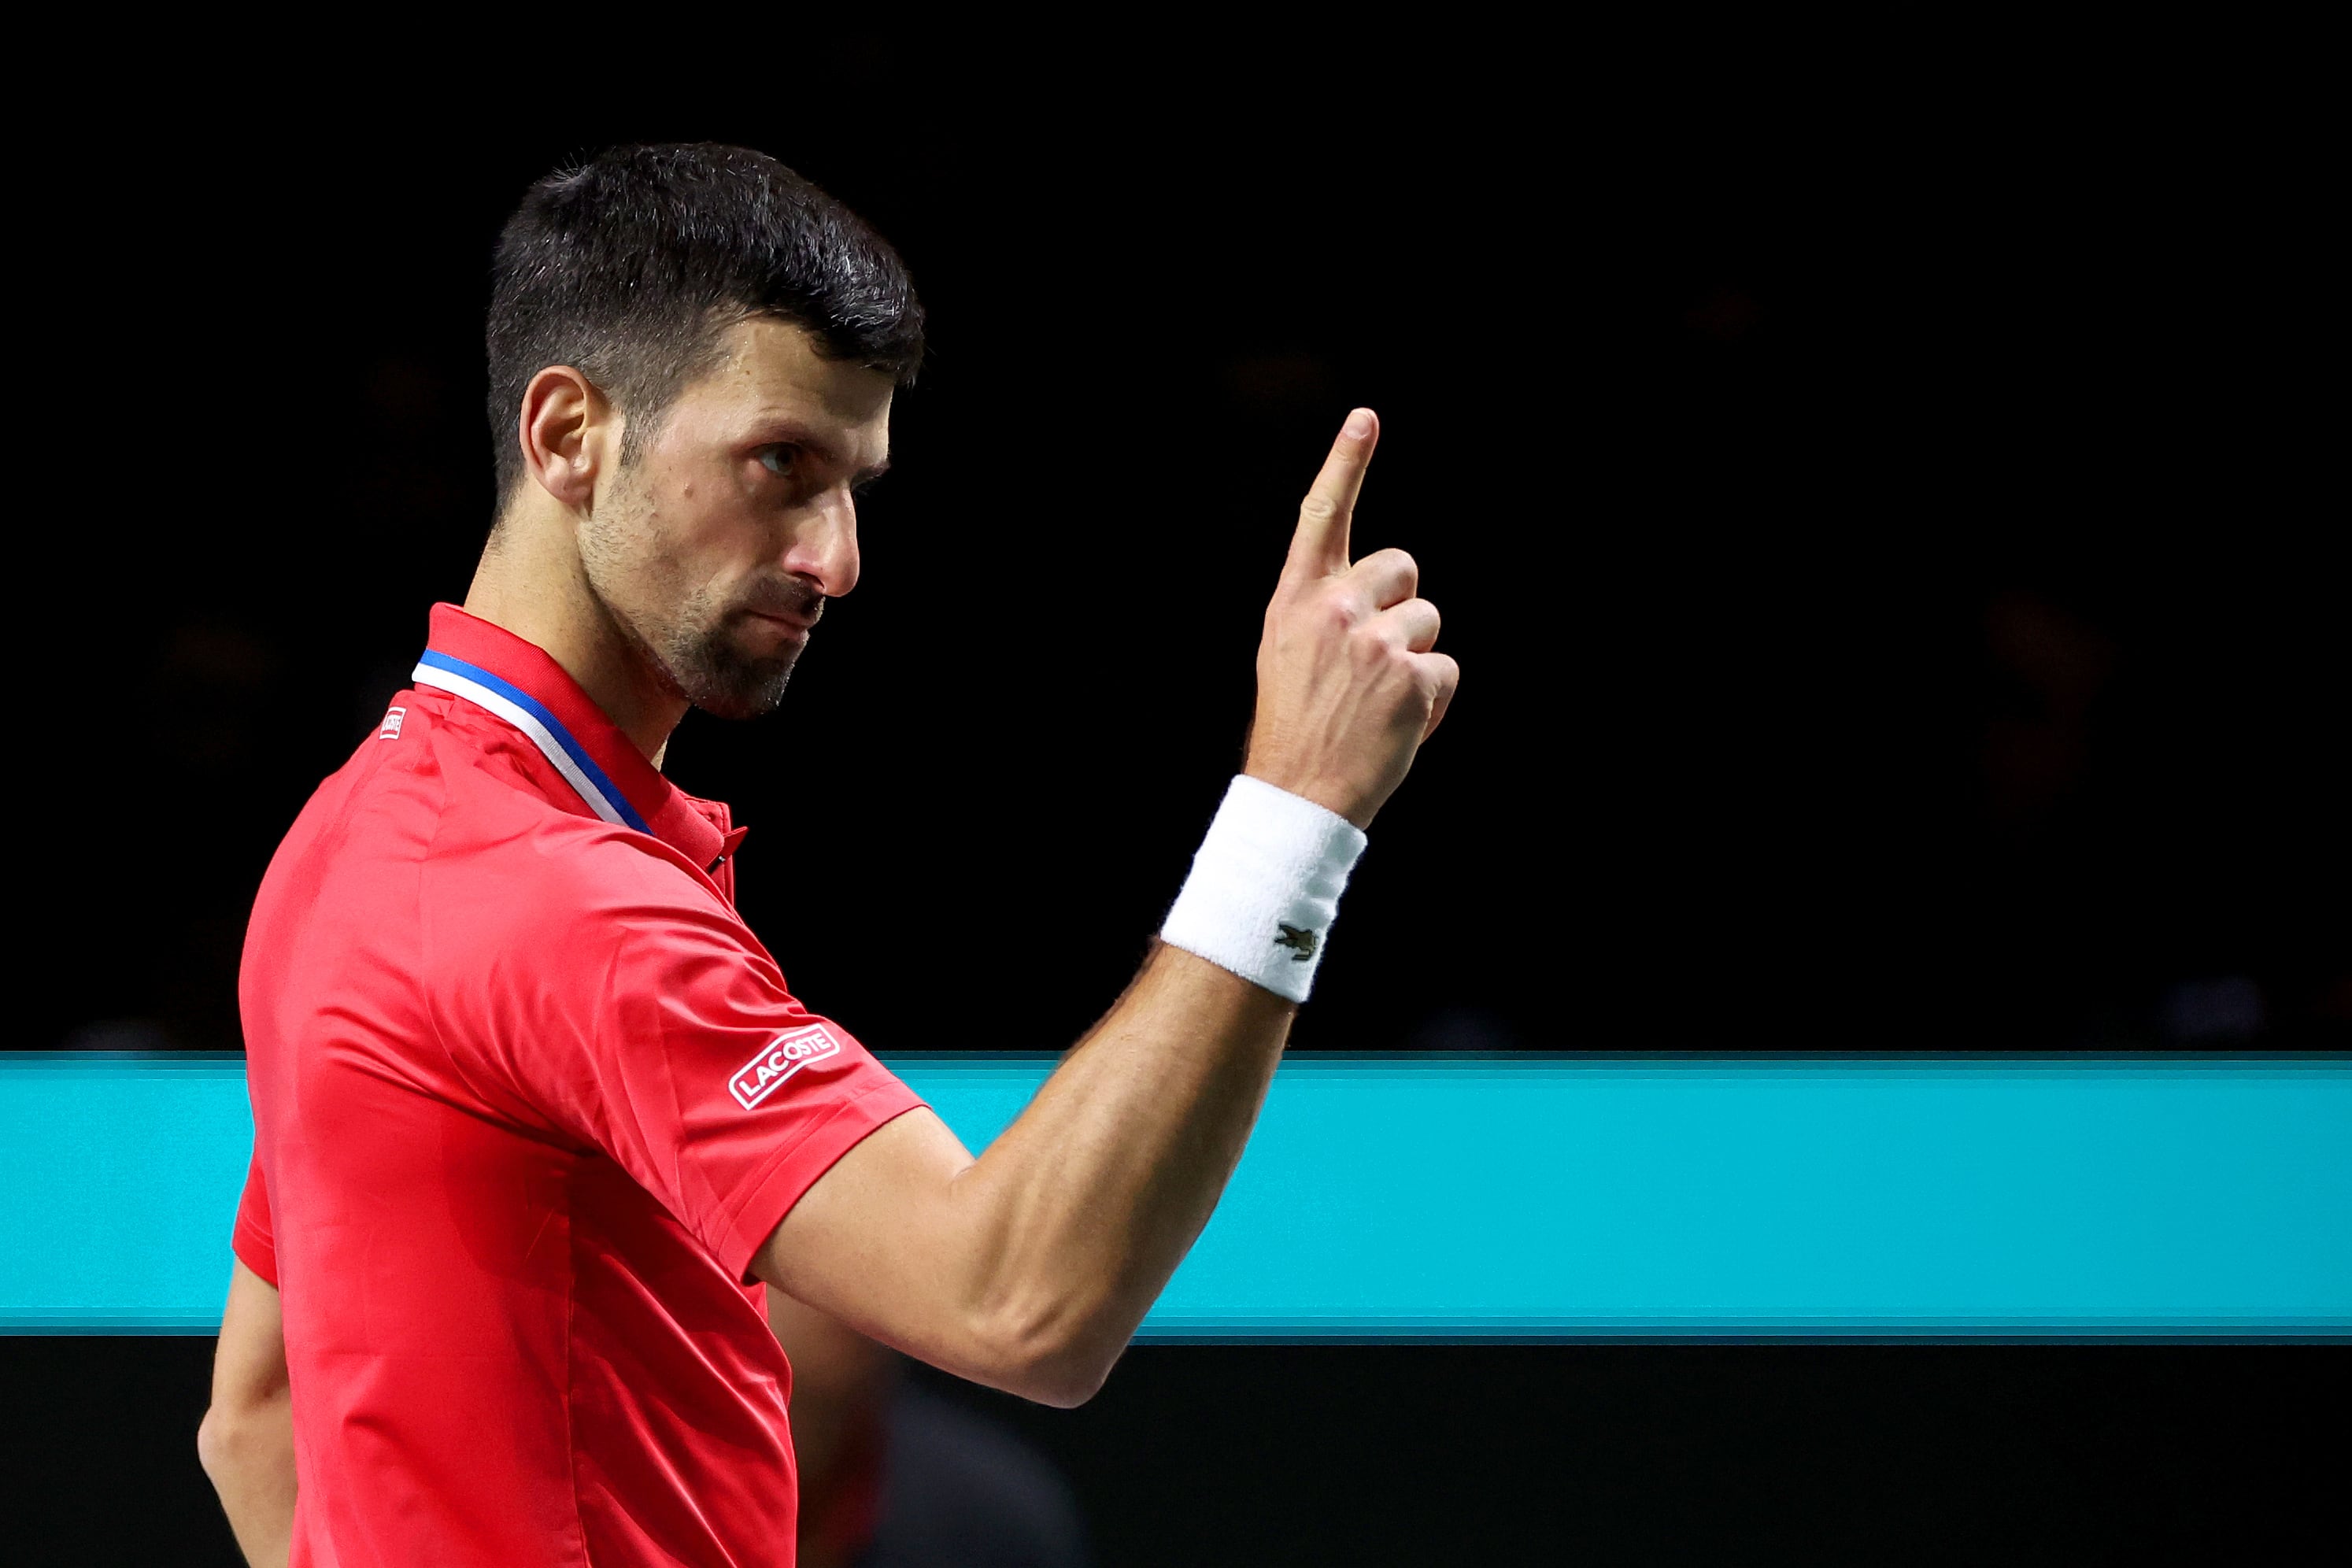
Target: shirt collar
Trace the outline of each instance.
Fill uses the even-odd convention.
[[[531,740],[593,814],[606,821],[661,838],[701,868],[720,856],[730,824],[724,804],[697,800],[669,783],[551,657],[534,645],[453,605],[438,604],[432,608],[428,646],[412,677],[417,685],[450,692],[498,716]]]

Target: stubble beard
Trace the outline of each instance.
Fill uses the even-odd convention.
[[[729,633],[749,616],[711,605],[707,595],[698,594],[680,605],[674,619],[652,638],[622,622],[666,686],[697,708],[723,719],[751,719],[772,711],[780,703],[803,645],[795,641],[771,657],[750,656],[734,646]]]
[[[746,719],[762,716],[778,707],[804,641],[793,641],[771,656],[747,655],[736,647],[730,633],[753,617],[749,610],[724,605],[708,587],[678,595],[670,563],[653,549],[637,560],[628,542],[650,543],[649,510],[613,525],[592,524],[583,534],[581,560],[587,586],[607,616],[670,694],[721,719]],[[625,601],[640,595],[623,591],[633,584],[652,590],[645,596],[662,608],[654,613],[632,613]]]

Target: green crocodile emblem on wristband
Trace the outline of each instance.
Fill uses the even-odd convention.
[[[1318,943],[1318,933],[1313,931],[1297,928],[1277,922],[1281,934],[1274,939],[1275,944],[1295,949],[1293,962],[1306,962],[1313,956]]]

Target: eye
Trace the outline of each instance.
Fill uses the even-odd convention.
[[[779,444],[762,448],[759,451],[759,461],[771,471],[779,475],[785,475],[801,451],[797,447],[790,444]]]

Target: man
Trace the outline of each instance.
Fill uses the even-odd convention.
[[[671,731],[689,706],[740,718],[772,709],[824,606],[856,583],[856,491],[887,466],[890,403],[920,358],[921,312],[897,257],[852,215],[773,161],[733,148],[624,148],[535,185],[501,237],[488,339],[501,510],[463,607],[437,606],[415,684],[290,829],[257,895],[239,984],[257,1137],[201,1453],[248,1556],[305,1564],[788,1563],[793,1552],[794,1468],[783,1414],[791,1373],[761,1310],[766,1286],[956,1374],[1059,1405],[1090,1396],[1206,1219],[1238,1157],[1370,821],[1443,714],[1458,676],[1402,551],[1349,562],[1349,516],[1377,435],[1369,410],[1350,415],[1307,500],[1265,620],[1249,752],[1142,971],[981,1160],[837,1024],[807,1012],[731,906],[737,830],[723,805],[686,797],[657,771]],[[920,852],[875,845],[877,872],[920,884]]]

